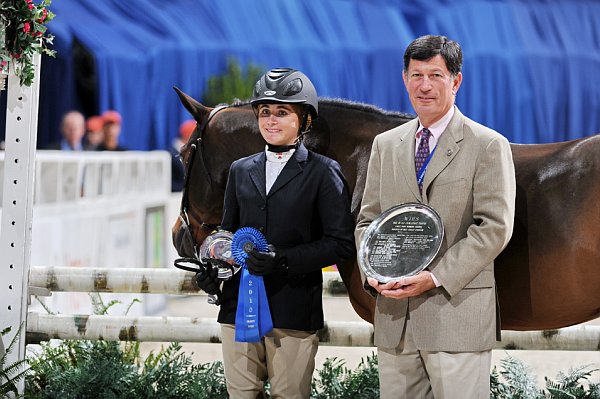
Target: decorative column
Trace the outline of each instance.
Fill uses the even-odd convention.
[[[0,90],[5,90],[6,86],[6,79],[8,75],[8,66],[3,63],[0,63]],[[5,47],[5,26],[4,22],[0,19],[0,52],[4,51]]]
[[[35,153],[37,134],[39,96],[39,74],[41,59],[40,54],[35,54],[33,58],[35,79],[30,87],[20,86],[19,79],[15,74],[14,62],[9,63],[6,121],[6,129],[3,190],[0,240],[0,330],[10,326],[12,329],[9,334],[3,337],[6,348],[21,326],[19,343],[7,357],[5,366],[25,358],[25,327],[28,302],[28,278],[29,274],[33,207]],[[24,391],[22,381],[18,391]]]

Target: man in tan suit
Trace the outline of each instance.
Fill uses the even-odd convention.
[[[375,342],[378,349],[381,398],[450,398],[489,398],[491,357],[491,350],[500,333],[493,265],[496,257],[508,243],[513,229],[515,193],[515,176],[509,142],[498,133],[465,117],[453,103],[462,81],[462,51],[459,44],[442,36],[422,36],[407,47],[404,57],[404,82],[418,118],[401,126],[378,135],[374,140],[368,168],[366,185],[355,235],[357,245],[370,223],[390,207],[403,203],[418,202],[429,205],[438,212],[444,223],[444,240],[437,256],[427,269],[417,274],[384,284],[363,275],[365,285],[377,298],[374,320]],[[415,166],[416,157],[424,161],[424,166]]]

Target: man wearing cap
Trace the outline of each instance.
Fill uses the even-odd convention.
[[[179,128],[179,136],[174,139],[170,148],[169,151],[172,157],[172,167],[171,172],[172,176],[171,187],[171,192],[177,192],[182,191],[184,182],[185,171],[180,156],[181,147],[186,144],[196,127],[196,121],[192,119],[182,122]]]
[[[97,150],[100,145],[103,141],[103,135],[104,137],[103,128],[104,122],[101,116],[96,115],[89,117],[86,121],[86,128],[87,132],[83,140],[83,149],[89,151],[93,151]]]
[[[99,151],[124,151],[127,149],[119,145],[119,137],[121,130],[121,115],[116,111],[112,110],[108,110],[102,114],[104,135],[102,144],[98,148]]]

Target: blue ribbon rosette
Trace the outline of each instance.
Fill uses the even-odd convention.
[[[265,237],[259,230],[249,227],[243,227],[236,231],[232,238],[231,249],[236,263],[242,268],[235,322],[235,341],[240,342],[258,342],[264,336],[273,329],[273,325],[263,279],[262,276],[256,276],[249,273],[246,263],[248,252],[255,248],[261,252],[269,252],[268,244]]]

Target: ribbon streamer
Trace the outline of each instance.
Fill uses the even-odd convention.
[[[248,252],[255,248],[259,251],[264,252],[268,251],[268,244],[264,236],[259,230],[249,227],[245,227],[237,230],[232,239],[232,251],[236,263],[242,267],[242,272],[239,289],[235,323],[235,340],[238,342],[258,342],[264,336],[273,329],[273,325],[263,279],[262,276],[256,276],[249,273],[246,263]]]

